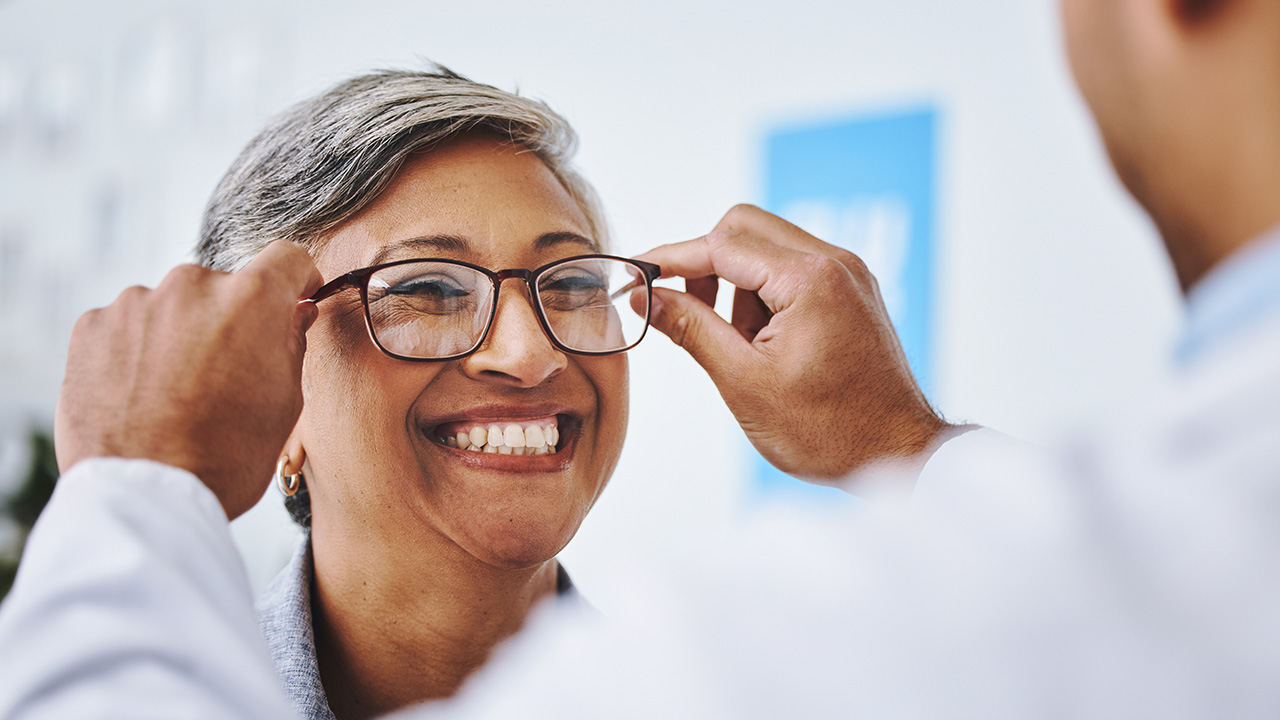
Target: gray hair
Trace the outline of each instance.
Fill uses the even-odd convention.
[[[200,264],[224,271],[238,270],[273,240],[286,238],[302,244],[315,257],[332,230],[364,209],[387,187],[409,156],[472,130],[490,131],[533,153],[543,161],[581,209],[598,244],[608,245],[608,230],[593,189],[571,166],[578,138],[567,122],[543,103],[470,80],[434,63],[427,71],[384,70],[352,78],[274,118],[240,154],[216,188],[207,207],[196,252]]]

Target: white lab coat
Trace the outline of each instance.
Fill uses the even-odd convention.
[[[684,559],[628,569],[632,602],[618,615],[603,620],[546,609],[453,702],[412,711],[425,717],[493,718],[632,717],[975,717],[1280,717],[1280,313],[1205,354],[1169,388],[1123,419],[1057,451],[1034,451],[986,430],[948,441],[927,461],[909,505],[888,504],[857,515],[793,507],[773,510],[712,547],[692,548]],[[82,463],[64,477],[34,534],[12,595],[0,610],[0,718],[182,717],[281,718],[289,715],[254,620],[250,592],[219,506],[193,476],[141,461],[99,460]]]

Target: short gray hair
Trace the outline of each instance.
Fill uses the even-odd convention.
[[[386,188],[411,154],[423,151],[469,131],[484,129],[532,152],[545,163],[586,216],[590,230],[602,248],[608,245],[608,230],[594,190],[570,165],[577,146],[577,136],[567,121],[543,103],[470,80],[434,63],[426,71],[382,70],[350,79],[276,117],[240,154],[216,188],[207,207],[196,252],[200,264],[224,271],[238,270],[269,243],[280,238],[299,242],[315,257],[330,232],[365,208]]]

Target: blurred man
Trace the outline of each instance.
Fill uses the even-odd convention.
[[[630,609],[608,622],[546,615],[450,704],[421,711],[451,717],[649,717],[970,716],[1273,717],[1280,714],[1280,566],[1280,243],[1280,4],[1270,0],[1063,0],[1071,63],[1120,176],[1159,226],[1189,302],[1179,381],[1110,427],[1060,453],[1036,453],[987,431],[948,427],[929,410],[904,364],[872,279],[858,260],[754,208],[737,208],[707,237],[655,250],[645,257],[690,280],[690,293],[662,292],[655,323],[706,368],[755,445],[785,471],[827,479],[879,461],[917,456],[911,504],[854,517],[786,509],[663,569],[636,570]],[[234,346],[222,358],[201,351],[207,324],[246,310],[237,276],[201,276],[214,291],[203,311],[171,288],[123,299],[77,326],[60,413],[59,457],[70,469],[30,545],[29,556],[0,621],[1,716],[173,715],[281,717],[287,712],[262,646],[224,522],[260,492],[270,464],[236,447],[203,448],[199,434],[227,432],[239,419],[218,410],[219,397],[254,397],[256,417],[296,416],[296,389],[229,372],[194,390],[181,377],[252,355]],[[261,299],[259,338],[300,337],[290,301],[313,283],[303,258],[283,244],[258,270],[287,276],[292,297]],[[732,324],[715,317],[706,303],[712,274],[739,287]],[[108,381],[130,366],[147,368],[137,386],[161,390],[126,396]],[[301,361],[294,341],[260,370],[285,375]],[[190,428],[191,409],[166,397],[168,389],[187,391],[210,406]],[[260,454],[281,435],[246,444]]]

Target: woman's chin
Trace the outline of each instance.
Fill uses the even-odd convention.
[[[470,528],[467,539],[460,543],[469,553],[485,564],[498,568],[511,570],[536,567],[555,557],[572,538],[577,529],[576,524],[570,531],[554,531],[549,529],[548,523],[539,520],[512,517],[501,521],[480,523]]]

